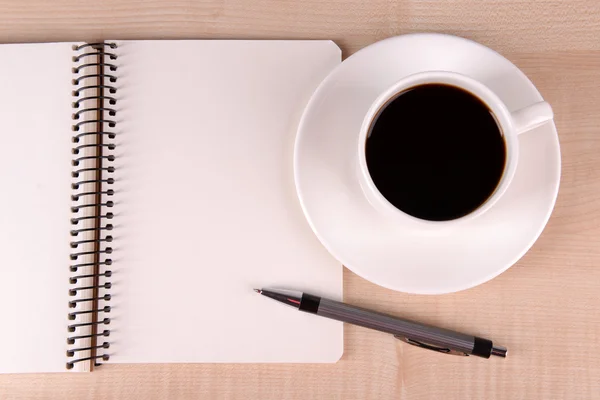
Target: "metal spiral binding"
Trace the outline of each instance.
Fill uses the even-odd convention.
[[[71,223],[73,227],[70,233],[73,239],[69,245],[72,249],[70,271],[74,273],[70,278],[69,306],[73,311],[68,314],[69,323],[67,345],[72,346],[67,351],[67,369],[72,369],[78,362],[92,362],[97,366],[99,360],[107,361],[109,356],[106,352],[110,345],[107,339],[111,330],[100,328],[110,324],[110,319],[106,316],[112,308],[104,304],[112,299],[108,291],[112,285],[107,279],[113,275],[108,268],[113,262],[109,257],[113,250],[110,246],[114,236],[106,234],[114,228],[109,222],[116,216],[109,209],[115,205],[110,199],[116,192],[108,186],[115,184],[111,176],[115,171],[113,164],[115,157],[111,152],[116,148],[114,141],[116,133],[109,130],[116,126],[116,86],[117,78],[114,74],[118,67],[109,61],[118,59],[114,51],[118,46],[114,43],[89,43],[72,47],[76,54],[72,61],[77,64],[72,70],[75,77],[72,81],[73,86],[73,145],[72,176],[74,180],[71,186],[73,193],[71,198],[73,202]]]

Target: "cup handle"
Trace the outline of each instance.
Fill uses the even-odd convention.
[[[553,119],[553,111],[550,105],[546,102],[538,102],[526,107],[511,113],[512,118],[516,133],[519,134],[529,131]]]

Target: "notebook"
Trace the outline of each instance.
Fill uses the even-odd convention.
[[[331,41],[115,41],[94,44],[66,43],[2,45],[0,51],[0,180],[2,185],[0,225],[0,369],[1,373],[87,371],[102,363],[299,362],[337,362],[343,351],[343,324],[294,311],[254,294],[253,287],[274,287],[307,291],[340,300],[342,290],[342,268],[317,241],[303,216],[295,192],[292,167],[293,142],[302,111],[316,87],[341,60],[340,50]]]

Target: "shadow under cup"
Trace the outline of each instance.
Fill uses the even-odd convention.
[[[490,108],[477,96],[459,87],[444,83],[427,83],[410,87],[393,96],[380,107],[372,120],[366,137],[364,149],[367,169],[373,183],[379,193],[395,208],[415,218],[430,221],[449,221],[464,217],[478,209],[493,195],[502,179],[507,163],[507,147],[502,130]]]

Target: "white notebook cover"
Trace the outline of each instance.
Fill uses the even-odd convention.
[[[45,44],[0,45],[0,186],[0,373],[15,372],[50,372],[65,371],[67,342],[68,306],[69,249],[71,176],[71,107],[72,51],[70,43]]]
[[[299,312],[253,293],[254,287],[276,287],[303,290],[341,300],[342,288],[342,266],[328,254],[311,231],[303,215],[294,188],[292,158],[294,141],[300,116],[315,88],[341,60],[341,50],[331,41],[118,41],[116,181],[113,279],[114,332],[111,336],[111,363],[230,362],[336,362],[343,353],[343,324]]]

